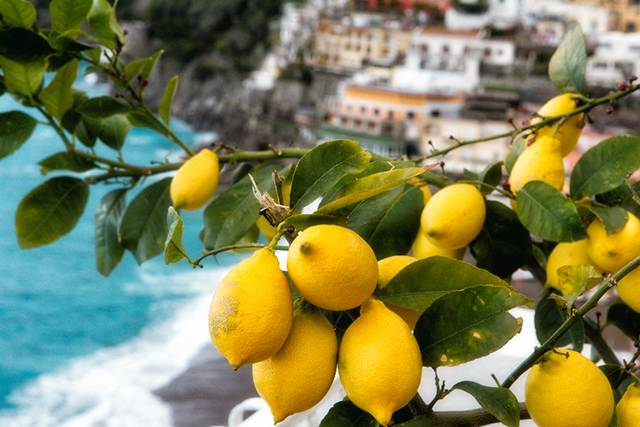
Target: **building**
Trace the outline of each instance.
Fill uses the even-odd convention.
[[[574,0],[573,4],[591,4],[604,7],[609,11],[609,23],[608,27],[610,31],[629,32],[637,32],[640,28],[640,3],[636,0]]]
[[[532,42],[544,45],[557,45],[568,28],[576,24],[580,26],[588,39],[593,40],[602,34],[608,31],[609,23],[609,12],[606,7],[593,4],[586,4],[549,0],[535,0],[528,3],[525,17],[526,25],[533,30]]]
[[[451,7],[446,11],[445,20],[446,27],[452,30],[476,30],[488,27],[504,30],[516,27],[520,24],[523,11],[523,6],[524,0],[454,0]]]
[[[359,70],[365,66],[370,65],[392,66],[401,60],[408,49],[410,41],[410,32],[402,27],[398,21],[388,20],[379,15],[365,14],[355,14],[341,21],[322,19],[314,35],[312,51],[306,56],[306,61],[309,65],[337,72],[351,72]]]
[[[412,34],[411,45],[404,64],[395,68],[393,74],[392,87],[410,89],[426,92],[453,93],[462,91],[467,92],[475,90],[479,84],[481,69],[493,71],[509,72],[515,61],[515,46],[512,40],[498,40],[484,38],[480,31],[450,31],[439,28],[423,28],[414,30]]]
[[[588,83],[593,86],[612,87],[618,83],[626,80],[633,75],[637,76],[640,72],[640,34],[636,33],[630,33],[613,32],[600,35],[597,40],[594,55],[587,60],[586,76]]]

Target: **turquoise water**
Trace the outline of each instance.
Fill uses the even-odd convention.
[[[188,266],[165,266],[160,258],[138,267],[129,253],[108,279],[102,278],[95,270],[93,242],[93,213],[102,195],[113,187],[107,186],[93,187],[87,209],[73,232],[49,246],[30,250],[19,250],[14,231],[14,214],[19,201],[27,192],[45,179],[40,173],[35,162],[63,148],[53,131],[41,124],[19,152],[0,161],[0,339],[0,424],[7,425],[88,425],[134,425],[139,423],[127,405],[147,405],[147,411],[154,412],[149,388],[160,385],[184,367],[191,354],[206,338],[206,301],[222,270],[209,263],[208,269],[195,272]],[[162,160],[175,146],[149,131],[134,129],[124,154],[127,162],[144,164],[151,158]],[[187,248],[194,254],[201,250],[197,240],[201,213],[185,215]],[[178,122],[175,130],[190,144],[197,135]],[[0,111],[22,108],[10,98],[4,95],[0,100]],[[164,413],[151,424],[161,424],[167,420]],[[105,90],[98,86],[86,87],[94,93]],[[232,259],[222,257],[219,262],[224,266]],[[179,338],[171,335],[172,328],[179,329]],[[111,424],[100,419],[121,420]]]

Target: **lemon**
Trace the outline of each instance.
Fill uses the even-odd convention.
[[[635,311],[640,313],[640,267],[638,267],[622,278],[618,283],[616,287],[618,294],[623,302]]]
[[[613,415],[614,403],[613,394],[607,378],[595,364],[581,354],[572,350],[561,349],[547,352],[538,364],[531,368],[525,384],[525,400],[528,411],[535,423],[541,427],[607,427]]]
[[[349,399],[357,406],[371,414],[377,422],[385,426],[389,424],[393,413],[407,404],[416,395],[422,374],[422,363],[419,347],[409,328],[401,318],[386,307],[381,301],[370,299],[361,306],[360,315],[347,329],[340,344],[338,368],[341,381]]]
[[[338,343],[331,323],[319,312],[299,313],[294,316],[292,329],[284,345],[277,353],[267,360],[254,364],[252,368],[254,384],[260,396],[268,403],[276,423],[295,413],[304,411],[314,406],[325,396],[335,378]]]
[[[420,229],[416,237],[413,247],[413,255],[418,259],[422,259],[434,256],[442,256],[454,259],[463,259],[466,250],[466,247],[450,250],[452,249],[443,249],[433,244],[426,236],[423,230]]]
[[[564,183],[564,167],[563,160],[560,149],[560,144],[558,140],[547,136],[537,138],[532,145],[526,148],[516,161],[511,171],[509,179],[510,188],[512,192],[516,193],[529,182],[539,180],[547,183],[557,189],[562,190]]]
[[[234,369],[244,364],[260,362],[274,355],[283,345],[291,329],[293,314],[292,298],[286,277],[280,270],[276,256],[269,249],[259,249],[252,256],[235,265],[222,280],[214,294],[209,313],[209,330],[213,343]]]
[[[379,261],[378,262],[378,289],[382,289],[403,269],[412,262],[417,261],[415,257],[398,255],[385,258]],[[390,304],[386,304],[388,308],[401,317],[412,330],[415,326],[421,314],[420,311]]]
[[[208,149],[204,149],[189,159],[179,168],[171,183],[170,192],[173,206],[177,209],[192,210],[196,210],[203,206],[213,195],[217,187],[219,176],[219,164],[217,155]]]
[[[546,270],[547,281],[546,279],[546,286],[554,287],[559,290],[560,282],[558,276],[558,271],[561,267],[568,266],[593,265],[587,253],[588,241],[586,239],[574,242],[565,242],[557,244],[548,256]]]
[[[375,254],[366,241],[350,229],[334,225],[316,225],[308,228],[299,233],[289,248],[287,266],[290,277],[301,295],[312,304],[324,309],[340,311],[357,307],[372,294],[376,287],[378,270]]]
[[[427,236],[435,246],[446,249],[457,249],[467,246],[480,232],[484,223],[486,212],[483,196],[475,186],[468,184],[453,184],[438,191],[429,201],[422,212],[421,221],[421,226]]]
[[[610,235],[608,235],[602,222],[596,219],[589,226],[587,230],[588,238],[588,255],[597,267],[606,272],[615,272],[640,254],[640,222],[636,216],[628,211],[627,221],[622,229]]]
[[[542,127],[536,131],[536,139],[547,136],[555,138],[559,140],[561,145],[560,150],[563,157],[571,152],[577,143],[584,126],[584,114],[578,114],[566,120],[560,126],[558,122]],[[575,93],[566,93],[553,98],[543,105],[537,113],[540,117],[535,117],[531,120],[531,124],[537,123],[548,117],[556,116],[566,114],[576,109]]]
[[[617,405],[617,427],[638,427],[640,420],[640,384],[634,383],[629,386]]]

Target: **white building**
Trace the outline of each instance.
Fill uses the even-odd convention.
[[[602,34],[596,39],[596,49],[593,56],[588,59],[586,73],[587,80],[590,85],[607,87],[611,87],[618,83],[626,80],[632,75],[638,75],[640,72],[640,33],[631,33],[611,32]]]
[[[598,5],[552,0],[530,0],[527,4],[525,13],[527,26],[535,29],[536,42],[554,45],[559,43],[568,26],[575,24],[579,24],[587,38],[591,40],[608,31],[609,19],[609,13],[607,8]]]
[[[412,34],[411,45],[404,64],[394,69],[391,85],[396,88],[441,93],[452,93],[461,91],[470,92],[477,88],[480,78],[480,64],[507,69],[512,66],[515,60],[515,47],[513,42],[509,40],[495,40],[482,38],[481,31],[445,31],[429,28],[416,30]]]
[[[524,0],[458,0],[453,2],[452,7],[448,9],[445,15],[445,23],[448,28],[454,30],[468,30],[481,29],[489,26],[501,29],[511,28],[517,26],[521,21]]]

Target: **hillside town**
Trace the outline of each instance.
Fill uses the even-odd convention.
[[[246,84],[256,91],[269,91],[291,66],[303,67],[316,75],[328,75],[337,81],[335,89],[326,99],[310,108],[299,107],[294,118],[304,137],[311,142],[339,138],[355,139],[373,152],[389,156],[424,154],[435,148],[441,149],[460,141],[505,132],[525,122],[544,100],[556,94],[546,75],[546,63],[568,29],[578,24],[584,32],[590,54],[587,67],[587,79],[592,95],[604,94],[640,71],[640,2],[631,0],[580,0],[562,1],[540,0],[311,0],[301,3],[286,3],[279,24],[279,43],[265,59],[261,68],[253,72]],[[445,158],[448,173],[460,173],[465,169],[477,170],[504,157],[511,143],[508,138],[452,152]],[[632,131],[636,123],[614,114],[602,119],[590,117],[574,157],[569,157],[567,171],[571,171],[571,163],[595,142],[604,139],[613,128]]]

